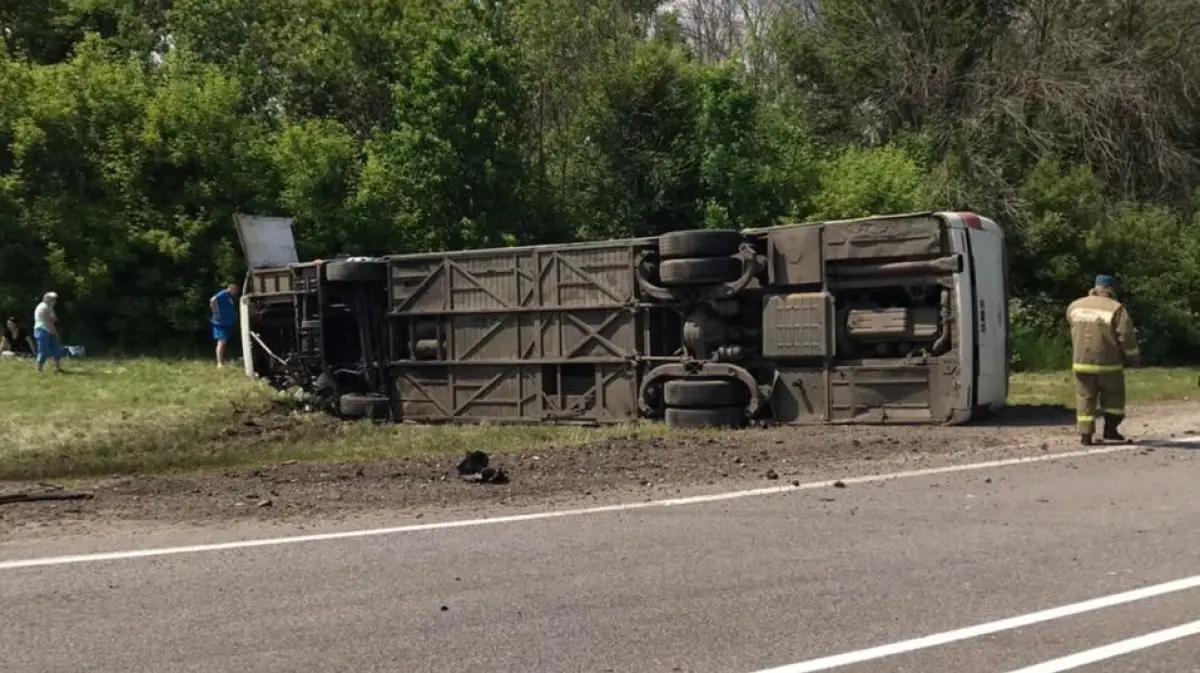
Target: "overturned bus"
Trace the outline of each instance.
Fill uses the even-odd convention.
[[[237,216],[236,223],[249,266],[240,311],[246,373],[306,390],[339,415],[421,422],[615,423],[650,417],[685,427],[734,427],[757,421],[785,424],[864,423],[963,423],[1005,404],[1009,374],[1008,300],[1004,234],[994,221],[971,213],[929,212],[742,230],[690,230],[637,239],[299,262],[288,218]]]

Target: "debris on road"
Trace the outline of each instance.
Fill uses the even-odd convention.
[[[490,457],[483,451],[472,451],[467,453],[457,466],[457,472],[463,480],[471,483],[502,484],[509,483],[509,478],[502,468],[490,467]]]
[[[835,488],[843,489],[847,487],[847,486],[843,481],[839,480],[832,483]]]
[[[86,492],[72,492],[60,490],[43,492],[21,492],[0,494],[0,505],[16,503],[22,503],[46,501],[61,501],[90,500],[94,498],[94,494]]]
[[[1053,451],[1074,449],[1073,416],[1056,429],[1018,425],[956,428],[897,426],[848,430],[841,427],[809,427],[800,436],[792,426],[696,435],[598,437],[579,444],[551,448],[539,442],[483,461],[487,450],[477,444],[458,444],[449,457],[440,451],[368,462],[334,464],[305,460],[189,474],[94,477],[58,489],[95,493],[74,502],[0,506],[0,530],[34,530],[45,525],[71,530],[97,522],[154,520],[166,523],[255,518],[309,522],[312,518],[386,509],[409,510],[427,518],[441,509],[487,505],[539,505],[550,499],[645,498],[659,490],[721,485],[724,480],[751,476],[761,482],[770,467],[781,476],[770,484],[788,484],[799,490],[808,480],[818,493],[839,498],[833,480],[880,472],[879,460],[911,465],[911,450],[918,450],[921,459],[972,462],[1041,454],[1039,445],[1046,442]],[[1138,414],[1162,435],[1200,429],[1195,422],[1195,406],[1170,403]],[[0,482],[0,494],[48,492],[51,486],[30,482]],[[991,478],[989,490],[1004,484],[1007,477],[980,472],[974,483]],[[813,500],[827,513],[839,513],[842,507]],[[1180,452],[1156,451],[1154,460],[1179,457]],[[462,470],[473,474],[459,476],[454,467],[467,457]],[[763,446],[771,446],[767,460],[759,457]],[[255,507],[263,499],[273,500],[272,507]],[[839,490],[862,482],[845,480]],[[1130,452],[1131,458],[1148,445]]]
[[[466,453],[464,459],[457,464],[457,471],[460,476],[476,475],[482,472],[489,464],[489,457],[485,452],[479,451],[471,451]]]
[[[506,484],[510,482],[509,478],[502,468],[496,468],[488,467],[481,471],[479,476],[478,483],[501,484]]]
[[[776,480],[780,478],[778,474],[774,469],[769,469],[765,474],[766,479],[771,480]]]

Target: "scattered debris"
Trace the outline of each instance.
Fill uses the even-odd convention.
[[[835,488],[843,489],[847,487],[847,486],[843,481],[839,480],[832,483]]]
[[[48,501],[59,501],[90,500],[94,498],[94,494],[85,492],[72,492],[62,491],[60,486],[60,490],[36,493],[23,492],[4,494],[0,494],[0,505],[14,503]]]
[[[779,477],[778,473],[772,469],[770,469],[765,473],[765,477],[769,480],[777,480]]]
[[[460,476],[476,475],[481,473],[489,464],[489,457],[485,452],[479,451],[471,451],[466,453],[465,457],[457,464],[457,471]]]
[[[274,505],[272,499],[263,499],[257,502],[257,506],[261,508],[268,508]]]
[[[502,468],[493,467],[489,466],[490,460],[488,455],[481,451],[470,451],[457,466],[457,471],[460,477],[465,481],[473,483],[500,484],[509,483],[510,479]]]
[[[440,608],[440,611],[445,612],[449,610],[448,606],[444,605],[443,604]]]
[[[479,483],[502,484],[509,483],[509,478],[502,468],[495,468],[489,467],[482,470],[479,476]]]
[[[795,487],[799,487],[801,484],[799,480],[794,480],[792,481],[791,482],[791,486]]]

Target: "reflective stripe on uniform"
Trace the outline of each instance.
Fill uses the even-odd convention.
[[[1090,307],[1075,307],[1069,310],[1068,319],[1072,322],[1080,322],[1097,323],[1107,325],[1111,325],[1115,316],[1115,312],[1113,311]]]
[[[1124,370],[1124,365],[1119,364],[1113,365],[1101,365],[1081,363],[1073,363],[1073,371],[1079,373],[1096,374],[1120,372]]]
[[[1077,422],[1082,423],[1089,423],[1094,422],[1095,418],[1089,415],[1077,415]]]
[[[1101,411],[1106,414],[1113,415],[1124,415],[1124,408],[1102,408]]]
[[[1124,352],[1127,357],[1139,357],[1140,353],[1138,348],[1135,348],[1124,351]]]

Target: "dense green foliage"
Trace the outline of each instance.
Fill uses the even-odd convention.
[[[1192,33],[1200,0],[774,0],[676,0],[556,0],[9,0],[0,11],[0,310],[26,314],[44,289],[58,290],[69,340],[100,348],[143,351],[202,340],[207,294],[242,271],[230,215],[238,211],[295,215],[303,255],[428,250],[647,234],[698,226],[732,226],[928,209],[969,209],[992,216],[1008,228],[1020,366],[1056,365],[1064,354],[1062,309],[1100,271],[1118,274],[1152,364],[1195,359],[1200,279],[1200,87],[1200,43]]]

